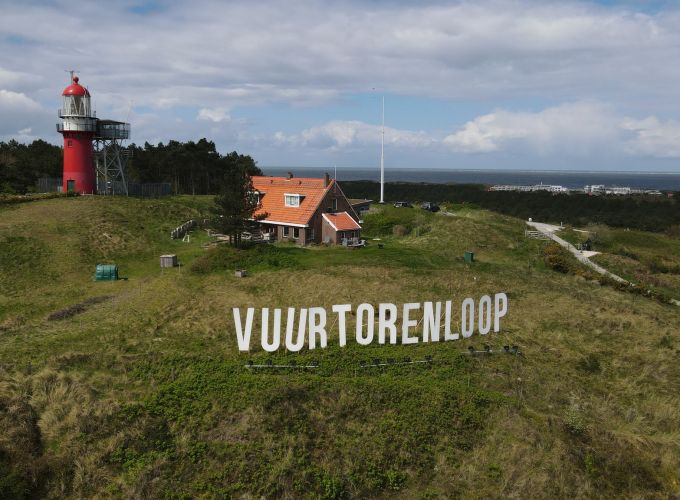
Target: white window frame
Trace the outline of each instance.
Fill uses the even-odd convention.
[[[300,206],[300,202],[301,196],[300,194],[288,193],[284,193],[284,204],[286,207],[297,208]]]

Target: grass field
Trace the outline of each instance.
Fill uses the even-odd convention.
[[[0,497],[261,497],[308,498],[590,497],[664,498],[680,492],[680,308],[545,268],[540,242],[523,238],[523,221],[466,206],[450,206],[453,216],[387,207],[366,216],[365,235],[381,239],[362,250],[278,245],[264,249],[203,249],[207,234],[194,230],[190,244],[169,240],[170,230],[186,220],[207,213],[211,197],[180,197],[157,200],[81,197],[30,202],[0,209]],[[510,306],[501,333],[456,342],[362,347],[353,342],[339,349],[333,329],[328,349],[292,353],[238,352],[230,308],[330,306],[341,303],[416,302],[473,297],[507,291]],[[678,241],[666,236],[608,230],[608,249],[627,248],[646,267],[656,260],[671,269],[680,260]],[[433,356],[433,363],[361,369],[361,360]],[[320,361],[320,368],[250,371],[244,364],[269,360],[279,363]],[[48,315],[101,295],[112,297],[68,319],[49,321]],[[126,281],[93,282],[95,263],[117,263]],[[499,351],[505,345],[518,345],[523,355],[469,356],[467,348],[487,343]],[[176,252],[183,266],[160,271],[157,256]],[[251,276],[240,280],[232,273],[236,267],[247,267]],[[477,263],[465,264],[463,252],[474,251]]]

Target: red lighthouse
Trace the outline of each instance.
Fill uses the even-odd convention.
[[[79,78],[72,75],[72,83],[65,88],[62,94],[63,100],[63,106],[59,113],[62,122],[57,125],[57,131],[63,135],[64,142],[63,192],[96,193],[95,169],[93,158],[93,139],[97,130],[97,119],[91,109],[89,91],[79,83]]]

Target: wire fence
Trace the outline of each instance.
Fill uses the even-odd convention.
[[[160,183],[128,183],[128,195],[130,196],[150,198],[168,196],[173,194],[172,183],[162,182]],[[52,192],[62,192],[62,178],[52,178],[44,177],[38,179],[36,185],[37,192],[45,193]],[[99,194],[106,195],[121,195],[124,191],[124,187],[122,181],[112,181],[106,190],[99,189]]]

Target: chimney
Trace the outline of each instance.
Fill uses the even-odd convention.
[[[287,179],[290,180],[293,178],[293,174],[292,172],[288,172],[287,175]]]
[[[324,175],[324,182],[323,186],[324,188],[328,187],[330,179],[329,175],[330,174],[326,173]]]

